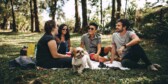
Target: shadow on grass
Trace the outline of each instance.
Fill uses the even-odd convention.
[[[76,37],[82,36],[84,34],[76,33],[71,33],[70,36],[71,38]]]
[[[19,33],[15,32],[0,32],[0,35],[19,35]]]
[[[37,44],[37,42],[19,42],[19,44],[28,44],[30,43]],[[28,45],[24,45],[26,46]]]
[[[147,43],[143,45],[143,46],[147,54],[152,61],[152,62],[161,64],[164,67],[158,72],[151,72],[144,69],[140,70],[140,69],[131,70],[127,71],[113,70],[86,70],[83,74],[83,76],[80,76],[72,74],[72,70],[70,69],[45,70],[42,71],[38,70],[22,70],[19,68],[15,68],[17,69],[10,70],[8,66],[8,61],[12,59],[13,59],[19,55],[19,50],[21,49],[22,45],[2,44],[0,47],[0,84],[14,84],[19,83],[26,84],[35,82],[40,84],[41,83],[51,83],[55,84],[62,83],[79,84],[81,83],[94,84],[98,83],[103,84],[110,84],[115,83],[113,84],[132,83],[141,83],[139,84],[148,83],[164,83],[164,84],[168,83],[167,78],[168,80],[168,72],[167,74],[168,69],[167,58],[168,60],[167,53],[168,55],[167,48],[163,45],[157,45],[153,43]],[[80,39],[76,40],[75,38],[72,43],[72,47],[73,46],[77,47],[80,43]],[[26,38],[23,42],[17,43],[22,44],[31,43],[33,42],[26,42],[32,40],[32,38]],[[81,36],[81,34],[72,34],[71,37],[72,38]],[[18,35],[23,35],[21,34],[11,34],[12,38],[10,37],[11,40]],[[107,45],[110,43],[109,40],[101,42],[105,45]],[[35,34],[34,35],[32,34],[33,37],[38,38],[39,35]],[[26,36],[31,36],[31,34],[30,34]]]
[[[14,54],[19,53],[20,50],[22,46],[14,45],[7,44],[4,44],[0,45],[0,54],[3,55],[1,54],[9,56]]]
[[[37,33],[25,32],[0,32],[0,35],[4,35],[8,36],[15,35],[13,36],[18,35],[22,35],[23,33],[24,37],[32,37],[38,35],[42,35],[44,33]]]

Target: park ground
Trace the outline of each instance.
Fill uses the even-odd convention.
[[[45,84],[59,84],[57,83],[66,84],[117,84],[128,84],[133,83],[144,84],[164,84],[168,83],[168,75],[167,70],[168,72],[168,66],[167,62],[168,58],[168,51],[167,53],[168,48],[167,46],[158,44],[153,40],[151,39],[142,39],[141,45],[144,49],[149,58],[153,63],[157,63],[161,65],[162,67],[163,68],[156,72],[149,71],[145,69],[135,69],[126,71],[116,70],[85,70],[85,71],[82,76],[80,76],[73,74],[71,69],[67,69],[47,70],[38,70],[34,69],[30,70],[23,70],[19,68],[13,69],[9,69],[8,62],[13,59],[19,56],[19,52],[21,48],[29,43],[37,43],[37,42],[43,34],[44,33],[17,33],[5,32],[1,32],[0,35],[0,84],[29,84],[33,83],[38,84],[42,83]],[[72,47],[78,47],[80,43],[80,39],[81,35],[79,34],[71,34]],[[103,46],[112,44],[111,43],[111,35],[102,35],[102,40]]]

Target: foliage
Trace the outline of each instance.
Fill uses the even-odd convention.
[[[131,21],[129,22],[133,22],[131,24],[131,28],[133,28],[133,27],[135,23],[134,24],[135,18],[136,8],[137,6],[135,2],[135,0],[134,0],[130,2],[131,6],[129,7],[128,7],[127,11],[127,15],[128,17],[127,18]]]
[[[6,28],[7,21],[11,15],[10,4],[8,0],[4,1],[5,0],[1,0],[0,3],[0,18],[3,18],[1,19],[0,20],[0,24],[1,22],[0,27],[1,25],[0,29],[1,28],[3,28],[1,29]]]
[[[168,10],[168,7],[162,7],[160,8],[158,10],[158,8],[153,11],[149,13],[148,11],[147,15],[146,13],[141,24],[142,26],[142,28],[140,29],[144,36],[144,37],[149,38],[155,39],[157,42],[162,43],[167,45],[168,39],[167,40],[168,36],[168,30],[167,32],[168,26],[167,28],[168,24],[168,18],[167,20],[168,16],[168,12],[163,12]],[[161,9],[163,13],[162,14],[163,15],[160,15],[161,13]]]
[[[73,31],[74,27],[74,25],[75,21],[72,19],[67,19],[65,23],[66,24],[67,24],[70,31]]]
[[[44,10],[49,9],[49,16],[51,17],[55,17],[56,14],[57,16],[57,18],[58,20],[62,18],[65,18],[64,13],[62,9],[62,8],[65,4],[67,1],[70,1],[68,0],[46,0],[39,2],[41,3],[40,8],[42,9],[46,9]],[[53,16],[53,14],[54,14],[54,15]]]

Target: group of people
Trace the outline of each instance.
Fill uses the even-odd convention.
[[[119,19],[116,24],[116,31],[112,36],[112,44],[108,45],[109,46],[102,47],[101,38],[100,34],[97,33],[98,25],[95,23],[90,23],[88,26],[88,33],[82,35],[81,40],[80,47],[85,48],[88,53],[90,57],[90,59],[96,61],[100,62],[99,67],[106,67],[103,62],[110,61],[111,63],[115,60],[116,56],[117,58],[121,63],[123,67],[134,68],[147,68],[153,71],[158,71],[158,70],[161,66],[158,64],[152,64],[150,60],[149,60],[141,46],[139,45],[140,39],[134,32],[130,30],[129,25],[130,27],[129,21],[126,19]],[[65,24],[60,25],[58,29],[56,23],[54,20],[50,20],[46,22],[44,26],[45,33],[38,42],[37,47],[36,61],[37,61],[36,65],[45,68],[71,68],[72,66],[72,57],[65,53],[70,51],[71,44],[70,40],[70,36],[68,26]],[[109,59],[103,56],[107,56],[109,52],[111,53],[111,57]],[[146,64],[139,64],[140,58]]]

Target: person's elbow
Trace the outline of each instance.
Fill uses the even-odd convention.
[[[59,53],[52,53],[52,57],[55,58],[60,58],[58,54]]]
[[[136,42],[139,43],[141,42],[141,39],[140,38],[136,38]]]
[[[56,59],[56,58],[60,58],[58,56],[54,55],[51,56]]]

